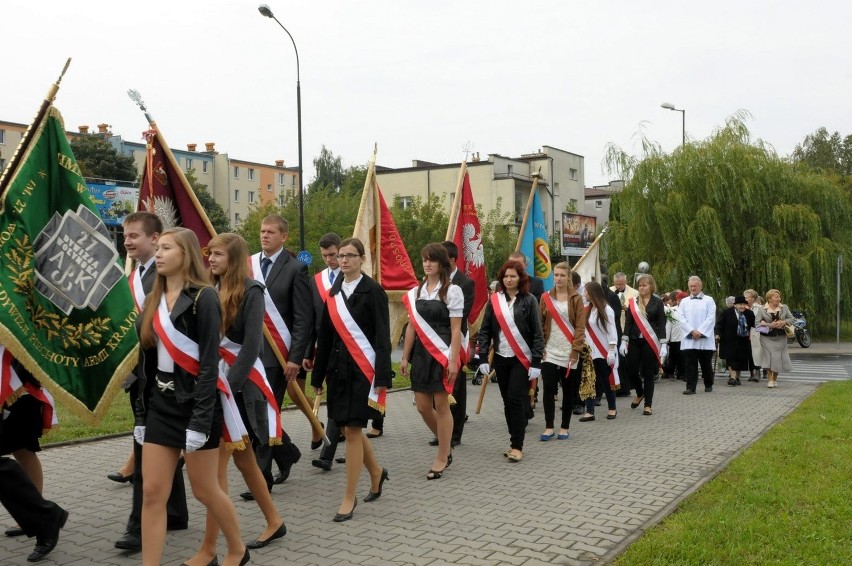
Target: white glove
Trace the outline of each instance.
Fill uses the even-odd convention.
[[[486,376],[490,373],[491,369],[489,364],[487,363],[483,363],[479,365],[478,369],[479,373]]]
[[[615,350],[609,350],[607,356],[607,365],[612,367],[615,363],[616,359],[616,354]]]
[[[619,346],[619,351],[622,356],[626,357],[628,354],[628,342],[626,341],[622,341],[620,348]]]
[[[661,344],[660,351],[660,355],[661,361],[665,361],[667,359],[668,355],[668,345],[666,344]]]
[[[144,441],[145,430],[146,426],[135,426],[133,431],[133,435],[135,440],[139,445],[143,445]]]
[[[528,372],[529,380],[537,379],[540,378],[541,374],[541,369],[539,368],[531,367]]]
[[[186,430],[186,444],[185,451],[188,453],[194,452],[203,446],[208,441],[208,436],[192,430]]]

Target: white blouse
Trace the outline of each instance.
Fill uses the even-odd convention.
[[[463,317],[464,299],[463,292],[459,286],[451,283],[447,290],[446,301],[449,311],[449,318],[459,318]],[[439,293],[441,286],[440,281],[431,292],[427,291],[426,285],[420,285],[418,297],[419,300],[439,300]]]
[[[615,321],[615,315],[613,309],[607,305],[605,309],[607,320],[606,330],[605,332],[599,323],[599,313],[597,309],[593,307],[590,311],[586,326],[587,330],[587,334],[591,331],[590,328],[593,328],[596,335],[605,340],[605,344],[609,346],[613,346],[617,344],[618,339]],[[596,359],[603,359],[605,356],[597,356]],[[586,339],[591,341],[591,336]]]

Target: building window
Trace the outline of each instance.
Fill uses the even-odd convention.
[[[572,211],[577,211],[577,203],[578,203],[577,199],[569,199],[569,205]]]
[[[186,171],[190,171],[193,167],[193,160],[190,158],[186,158]]]
[[[396,203],[398,207],[404,210],[412,206],[413,202],[413,197],[409,196],[403,196],[401,197],[397,197]]]
[[[249,181],[253,181],[254,179],[254,169],[252,168],[248,168],[247,178]]]
[[[603,201],[601,200],[596,200],[595,203],[595,208],[598,209],[602,208],[603,204]]]
[[[241,222],[241,220],[240,213],[235,213],[234,216],[234,223],[235,227],[239,226]]]
[[[282,192],[282,194],[280,194],[278,199],[279,203],[279,206],[284,206],[285,204],[285,196]]]
[[[272,184],[267,184],[267,191],[270,192],[272,191]]]
[[[574,168],[570,168],[569,171],[569,176],[571,180],[577,180],[578,178],[578,170]]]
[[[202,173],[208,173],[208,162],[206,161],[202,161]]]
[[[453,203],[455,198],[455,192],[451,192],[450,194],[449,192],[449,200],[451,207]]]
[[[5,130],[1,129],[0,130],[0,144],[5,144]]]
[[[234,192],[234,202],[239,202],[240,193],[239,189],[235,189]]]
[[[278,173],[278,181],[279,185],[284,186],[285,184],[285,174],[283,173]]]
[[[293,175],[291,179],[291,186],[295,187],[296,185],[296,175]]]
[[[2,158],[0,158],[0,172],[2,172],[5,168],[6,164],[6,160]]]
[[[234,179],[239,179],[239,168],[238,166],[234,166],[233,169],[233,175]]]
[[[513,171],[513,166],[512,164],[508,164],[507,167],[507,175],[510,176],[512,175]]]
[[[255,192],[253,191],[248,191],[248,203],[252,204],[253,203],[255,202]]]

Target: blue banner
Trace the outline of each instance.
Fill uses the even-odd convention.
[[[547,229],[545,223],[539,195],[536,190],[530,210],[526,212],[528,216],[521,242],[520,251],[526,258],[527,271],[530,276],[540,278],[543,282],[545,291],[549,290],[554,286]]]

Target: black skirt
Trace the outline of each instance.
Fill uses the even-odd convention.
[[[0,454],[7,455],[19,450],[25,449],[32,452],[40,452],[39,439],[42,435],[43,430],[42,409],[42,403],[30,394],[22,396],[8,408],[9,414],[5,419],[0,431]]]
[[[411,356],[411,389],[415,392],[427,393],[446,392],[444,381],[446,370],[429,352],[421,341],[419,335],[415,335],[415,340]],[[438,336],[448,344],[451,340],[451,332],[448,306],[442,301],[417,299],[415,306],[420,315]]]
[[[178,403],[171,392],[162,392],[155,385],[153,389],[148,412],[146,419],[145,442],[180,449],[184,449],[186,445],[186,432],[192,413],[193,403]],[[218,395],[208,440],[199,450],[217,449],[221,440],[223,423],[223,412]]]

